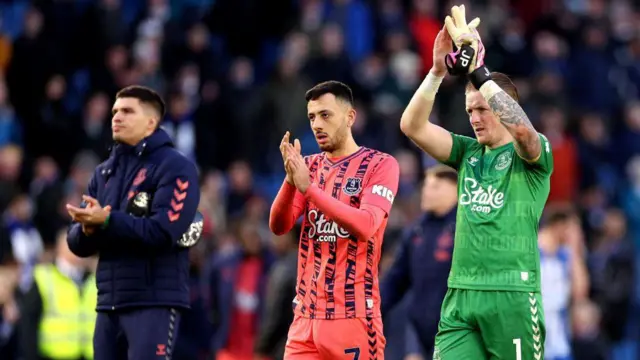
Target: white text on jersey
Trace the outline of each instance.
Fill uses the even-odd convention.
[[[485,190],[474,178],[465,178],[463,185],[463,192],[460,194],[459,201],[461,205],[471,205],[471,211],[488,214],[493,210],[501,208],[504,204],[504,193],[499,191],[491,185]]]
[[[335,242],[339,238],[349,238],[350,236],[349,232],[339,226],[336,222],[326,219],[324,214],[315,209],[313,209],[308,211],[308,220],[311,227],[308,233],[309,238],[319,242]]]
[[[372,193],[380,196],[387,199],[389,202],[393,203],[394,197],[394,196],[393,192],[386,187],[382,185],[374,185],[372,188]]]

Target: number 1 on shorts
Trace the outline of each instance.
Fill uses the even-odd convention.
[[[516,355],[516,360],[522,360],[522,353],[521,344],[521,340],[520,338],[516,338],[511,342],[515,345]]]

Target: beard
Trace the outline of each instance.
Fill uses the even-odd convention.
[[[348,129],[347,125],[345,120],[344,125],[337,129],[333,136],[327,135],[328,139],[325,144],[318,144],[321,151],[331,153],[340,149],[343,147],[347,137]]]

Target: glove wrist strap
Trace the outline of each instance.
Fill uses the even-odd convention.
[[[468,79],[478,91],[482,85],[487,81],[492,80],[491,73],[487,67],[483,65],[479,67],[468,75]]]
[[[464,44],[455,52],[450,53],[445,56],[445,64],[450,75],[459,76],[464,75],[469,73],[469,69],[472,65],[472,61],[476,53],[472,46],[468,44]]]

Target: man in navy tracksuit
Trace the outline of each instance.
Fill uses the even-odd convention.
[[[424,358],[430,358],[438,325],[441,304],[447,290],[447,280],[450,269],[454,235],[457,198],[457,173],[452,169],[443,165],[437,165],[427,171],[422,191],[421,206],[424,213],[417,222],[404,233],[394,262],[383,278],[381,284],[381,309],[384,316],[410,292],[411,296],[407,311],[410,328],[416,335],[420,344],[407,344],[408,352],[414,352],[422,348]]]
[[[74,222],[68,233],[68,246],[77,256],[86,257],[99,254],[97,274],[98,299],[94,346],[95,360],[133,360],[170,359],[180,318],[180,310],[189,307],[189,271],[188,250],[176,243],[189,228],[196,214],[200,194],[196,166],[174,149],[171,139],[158,125],[165,111],[164,101],[153,91],[145,87],[133,86],[122,90],[117,94],[113,109],[112,128],[115,145],[108,160],[98,166],[88,186],[88,194],[83,197],[83,206],[79,207],[67,204],[67,209]]]

